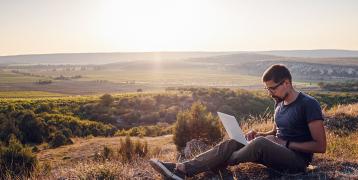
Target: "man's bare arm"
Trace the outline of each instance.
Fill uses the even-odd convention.
[[[316,120],[312,121],[308,124],[311,135],[313,140],[312,141],[302,142],[290,142],[289,144],[289,148],[292,149],[304,152],[315,153],[325,153],[326,149],[326,137],[324,128],[322,120]]]

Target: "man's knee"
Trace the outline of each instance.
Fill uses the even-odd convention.
[[[232,165],[235,164],[243,162],[257,162],[261,159],[262,155],[267,147],[266,146],[268,140],[266,138],[262,137],[257,137],[248,144],[246,145],[244,149],[239,151],[233,152],[232,156],[229,158],[228,163]]]
[[[233,139],[227,139],[229,140],[225,140],[219,144],[223,145],[221,146],[225,146],[231,149],[237,150],[235,149],[237,149],[241,146],[242,146],[240,143]]]
[[[251,140],[253,141],[249,143],[249,146],[251,146],[256,149],[257,148],[261,148],[265,147],[269,142],[270,144],[270,140],[269,140],[264,137],[260,137],[262,136],[258,137],[253,140]]]

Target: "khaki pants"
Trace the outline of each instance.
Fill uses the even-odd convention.
[[[283,146],[277,144],[263,137],[258,137],[245,146],[238,142],[234,140],[230,139],[222,142],[211,149],[197,156],[193,159],[183,163],[185,167],[187,175],[192,176],[199,173],[207,171],[214,171],[221,168],[241,163],[250,162],[259,163],[276,170],[294,173],[299,172],[304,172],[308,164],[304,159],[304,158],[297,153]]]

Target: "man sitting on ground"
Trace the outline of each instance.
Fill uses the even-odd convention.
[[[318,102],[312,97],[302,92],[295,90],[292,84],[292,78],[288,69],[282,65],[272,65],[263,73],[262,80],[266,89],[271,96],[276,102],[274,116],[274,125],[272,130],[267,132],[257,132],[253,130],[246,134],[247,140],[252,142],[245,146],[234,140],[230,139],[222,142],[211,149],[197,156],[193,159],[182,163],[177,163],[163,162],[151,158],[150,163],[152,167],[167,178],[179,180],[183,179],[187,176],[193,176],[202,172],[215,170],[225,168],[229,165],[236,165],[240,163],[250,162],[259,163],[276,170],[294,173],[304,172],[309,163],[312,161],[313,153],[324,153],[326,150],[326,138],[323,123],[323,118],[322,111]]]

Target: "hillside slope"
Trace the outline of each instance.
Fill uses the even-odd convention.
[[[135,178],[140,179],[160,179],[160,176],[152,169],[148,163],[148,158],[158,158],[165,161],[176,161],[178,153],[176,151],[172,139],[172,135],[158,137],[141,139],[148,141],[149,149],[149,153],[148,157],[142,158],[137,158],[127,164],[115,159],[109,159],[103,162],[94,161],[93,157],[95,153],[101,152],[104,146],[108,146],[114,150],[118,149],[120,137],[104,138],[74,139],[75,144],[65,146],[55,149],[48,149],[40,151],[37,155],[41,162],[52,167],[52,170],[45,174],[40,175],[40,177],[55,178],[103,177],[114,177],[118,179],[131,179]],[[250,163],[241,164],[230,168],[234,173],[238,179],[337,179],[354,179],[358,178],[358,132],[356,127],[358,126],[358,104],[352,104],[348,105],[335,107],[325,112],[326,119],[325,122],[328,145],[326,154],[316,154],[312,165],[308,169],[307,173],[297,175],[281,174],[274,171],[263,166]],[[260,130],[266,130],[273,126],[271,121],[266,122],[255,119],[251,119],[252,123],[243,124],[244,131],[253,128]],[[191,179],[207,179],[214,175],[206,173],[198,175]]]

